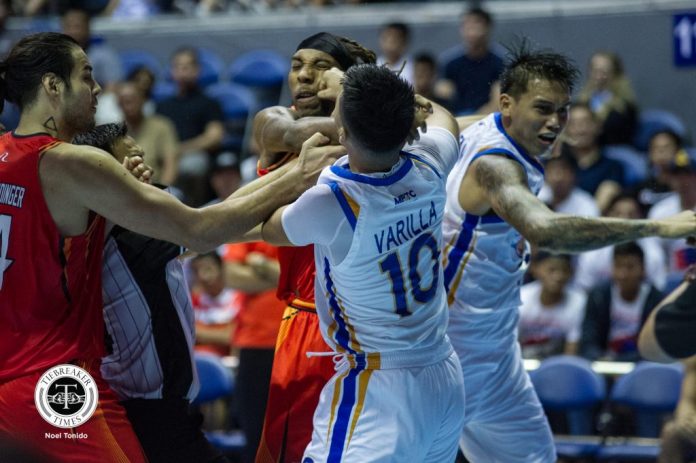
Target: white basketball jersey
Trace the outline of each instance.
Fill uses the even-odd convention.
[[[335,351],[353,354],[391,352],[440,346],[446,338],[447,310],[441,263],[442,223],[445,201],[445,174],[423,154],[414,154],[403,151],[399,166],[386,177],[366,176],[350,172],[347,155],[322,173],[318,183],[329,185],[353,229],[353,238],[346,256],[341,262],[333,262],[328,247],[315,245],[316,274],[315,287],[316,303],[324,338]],[[456,153],[455,146],[452,142],[448,164],[452,166]]]
[[[484,313],[497,308],[510,309],[520,306],[519,291],[523,275],[529,260],[529,245],[516,230],[492,212],[481,217],[467,213],[461,208],[458,197],[461,183],[470,164],[480,156],[489,155],[505,156],[519,163],[525,169],[529,188],[534,194],[538,194],[543,184],[543,168],[539,162],[531,157],[505,132],[499,112],[490,115],[463,131],[460,137],[459,157],[447,180],[447,200],[443,228],[445,243],[443,254],[444,280],[450,306],[467,312]]]

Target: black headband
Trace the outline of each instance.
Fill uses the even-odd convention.
[[[345,71],[351,66],[358,63],[347,50],[338,37],[326,32],[320,32],[305,39],[299,44],[296,50],[305,49],[314,49],[328,54],[336,60],[342,70]]]

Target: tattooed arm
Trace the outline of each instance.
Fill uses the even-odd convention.
[[[465,210],[479,215],[491,209],[499,216],[514,227],[528,240],[539,247],[557,251],[570,252],[581,252],[649,236],[660,236],[666,238],[679,238],[696,234],[696,214],[689,210],[663,220],[632,220],[575,216],[555,213],[545,205],[528,189],[526,176],[519,163],[503,157],[494,155],[482,157],[475,161],[467,174],[460,190],[460,202]]]

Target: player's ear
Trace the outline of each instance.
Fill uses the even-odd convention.
[[[507,117],[510,116],[510,112],[514,104],[514,98],[508,94],[502,93],[500,96],[499,103],[500,111],[502,115]]]
[[[345,136],[346,132],[344,127],[340,127],[339,129],[338,127],[338,140],[340,144],[344,144],[345,140]]]
[[[56,96],[59,92],[62,84],[63,84],[62,80],[55,73],[50,72],[42,75],[42,85],[44,89],[48,94],[52,96]]]

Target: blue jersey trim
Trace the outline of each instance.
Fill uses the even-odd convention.
[[[345,196],[345,195],[336,182],[329,182],[328,185],[329,185],[346,217],[352,229],[355,230],[357,221],[357,217],[356,217]]]
[[[376,186],[386,186],[391,185],[399,181],[406,175],[413,165],[411,159],[407,157],[405,161],[399,169],[391,175],[381,178],[368,176],[352,172],[346,167],[335,165],[330,168],[333,173],[338,176],[347,179]]]
[[[412,153],[406,152],[402,152],[402,154],[406,156],[424,164],[428,167],[436,174],[438,178],[442,179],[442,176],[434,166],[428,161],[427,161],[420,156]]]
[[[448,264],[444,271],[444,282],[447,292],[449,292],[450,285],[457,272],[460,262],[467,251],[471,242],[473,236],[473,232],[479,222],[480,216],[470,214],[466,214],[465,220],[462,225],[462,229],[456,242],[449,255]]]
[[[337,344],[352,354],[357,354],[350,346],[350,334],[346,325],[345,321],[342,316],[342,311],[339,305],[337,297],[335,293],[334,284],[331,277],[329,260],[325,258],[324,261],[324,273],[326,288],[328,295],[328,301],[332,317],[336,322],[338,327],[335,334],[335,340]]]
[[[348,374],[342,381],[342,396],[341,401],[338,407],[337,416],[333,426],[327,463],[339,463],[343,461],[344,446],[348,431],[351,415],[356,404],[357,377],[364,369],[364,365],[359,365],[355,368],[350,370]]]
[[[508,140],[515,148],[520,154],[523,158],[533,166],[540,172],[544,175],[544,169],[542,165],[528,154],[525,149],[512,139],[506,131],[503,125],[502,120],[502,116],[499,112],[494,115],[495,122],[498,129]]]

